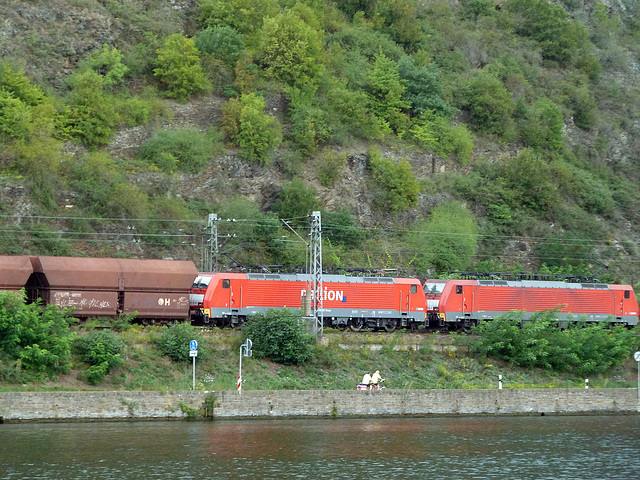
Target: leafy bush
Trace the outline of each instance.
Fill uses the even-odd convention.
[[[110,49],[106,42],[101,49],[94,52],[90,56],[83,64],[95,71],[104,77],[104,86],[111,86],[124,82],[124,77],[130,69],[122,63],[123,54],[115,48]]]
[[[511,133],[512,127],[512,120],[511,116],[514,111],[515,106],[510,93],[501,81],[495,75],[488,73],[480,73],[469,83],[469,98],[470,110],[472,117],[472,121],[477,129],[483,131],[501,136],[507,136]]]
[[[230,99],[222,108],[224,117],[222,128],[230,142],[237,145],[241,148],[241,155],[248,160],[258,161],[262,165],[269,163],[269,155],[280,143],[282,139],[281,127],[277,120],[264,112],[266,103],[263,97],[253,94],[243,94],[239,99]]]
[[[21,100],[14,97],[8,92],[0,88],[0,138],[26,139],[31,121],[31,110],[28,105],[22,102]]]
[[[378,188],[378,196],[377,200],[378,206],[391,212],[396,213],[411,207],[417,203],[418,195],[420,192],[420,187],[411,170],[411,166],[407,160],[403,159],[398,162],[389,159],[383,158],[378,150],[374,148],[370,150],[368,157],[368,165],[371,172],[373,182]]]
[[[444,117],[435,115],[431,112],[427,111],[415,120],[409,132],[410,137],[422,148],[429,150],[444,158],[454,156],[461,164],[466,165],[470,160],[474,145],[473,140],[473,136],[464,125],[451,125],[448,119]]]
[[[376,54],[374,63],[368,75],[368,83],[367,88],[370,105],[370,110],[381,119],[386,120],[394,130],[399,132],[403,131],[407,124],[407,119],[403,112],[406,109],[411,105],[403,99],[406,88],[400,78],[399,67],[396,62],[382,54]]]
[[[491,321],[483,322],[473,329],[474,333],[480,335],[480,339],[472,343],[473,350],[480,354],[494,356],[524,367],[537,367],[565,371],[574,371],[583,376],[603,372],[612,367],[620,364],[629,354],[636,342],[634,331],[620,325],[609,328],[606,322],[587,324],[577,322],[564,329],[556,328],[556,311],[546,311],[535,314],[530,321],[522,323],[522,313],[512,312],[501,316]]]
[[[440,74],[437,66],[434,64],[427,66],[417,66],[413,57],[408,56],[403,56],[398,63],[399,73],[400,78],[407,87],[403,94],[403,98],[410,106],[411,112],[416,115],[432,111],[439,115],[445,116],[449,116],[454,113],[454,109],[445,102],[442,97],[443,93],[443,88],[439,78]]]
[[[321,184],[327,187],[333,186],[337,180],[343,176],[345,167],[347,160],[347,154],[335,150],[325,149],[321,154],[318,163],[318,177]]]
[[[519,125],[520,135],[526,146],[552,150],[557,150],[562,148],[563,140],[563,132],[564,122],[562,114],[557,104],[546,98],[540,98],[532,105],[524,109]]]
[[[199,5],[200,13],[200,21],[205,27],[228,26],[243,34],[253,32],[261,28],[264,18],[273,17],[277,15],[281,10],[277,0],[201,0]]]
[[[104,151],[96,151],[75,159],[64,164],[68,172],[71,185],[77,194],[78,203],[89,212],[105,215],[107,205],[112,187],[119,183],[125,183],[125,179],[118,164]]]
[[[562,233],[564,234],[547,237],[544,242],[540,242],[536,244],[535,252],[541,263],[551,267],[582,267],[585,271],[589,259],[593,257],[593,241],[589,238],[585,238],[570,232]]]
[[[596,124],[597,106],[595,100],[591,92],[586,87],[582,87],[575,90],[571,96],[570,101],[570,105],[574,113],[573,118],[575,125],[584,130],[589,130]]]
[[[68,82],[71,87],[63,122],[65,127],[71,135],[80,139],[86,146],[96,146],[107,143],[114,134],[116,123],[118,119],[114,100],[104,92],[105,78],[91,69],[83,69],[76,72],[69,77]]]
[[[71,368],[71,345],[73,338],[73,334],[69,329],[69,324],[76,320],[69,316],[70,312],[51,305],[44,307],[37,303],[25,304],[26,295],[24,291],[18,292],[0,291],[0,351],[5,352],[11,359],[20,360],[23,368],[49,375],[54,375],[58,373],[67,373]]]
[[[289,113],[291,122],[290,133],[291,137],[303,154],[310,155],[316,152],[318,145],[329,139],[331,135],[331,131],[329,123],[328,113],[319,103],[313,93],[293,88],[291,94],[291,101],[289,107]]]
[[[168,97],[179,99],[186,99],[195,93],[205,90],[209,87],[202,69],[198,50],[193,39],[186,37],[179,32],[168,37],[163,46],[157,50],[157,66],[154,70],[154,74],[166,88]]]
[[[211,129],[206,133],[202,133],[194,128],[175,128],[160,130],[149,140],[140,147],[139,154],[142,159],[164,171],[171,173],[175,170],[191,173],[200,173],[215,155],[221,153],[223,149],[221,135],[218,131]]]
[[[551,181],[551,170],[549,164],[539,155],[530,149],[526,149],[514,158],[509,160],[504,171],[504,178],[507,186],[513,190],[513,201],[517,204],[525,206],[540,215],[549,213],[559,201],[558,189]]]
[[[274,210],[282,219],[298,219],[301,217],[305,219],[315,210],[319,207],[320,203],[317,197],[317,193],[315,189],[304,184],[303,180],[295,179],[290,182],[283,183],[281,192],[279,193],[278,198],[274,205]]]
[[[505,9],[514,16],[515,31],[520,35],[530,37],[537,41],[545,58],[559,62],[572,62],[588,45],[588,35],[586,29],[579,23],[571,19],[567,11],[560,5],[542,0],[511,0],[505,4]]]
[[[210,27],[199,32],[194,38],[196,48],[201,52],[209,54],[223,61],[227,66],[233,66],[244,52],[244,36],[231,27],[227,26],[219,26],[217,27]]]
[[[344,207],[334,212],[322,212],[322,223],[323,237],[335,244],[340,244],[354,248],[361,244],[365,237],[364,231],[357,227],[352,216],[349,211],[348,207]]]
[[[30,81],[22,70],[16,69],[6,63],[0,63],[0,89],[8,94],[12,97],[18,99],[28,105],[33,106],[46,102],[46,96],[44,92],[38,85],[34,84]]]
[[[86,335],[78,337],[74,343],[74,348],[77,354],[81,356],[83,361],[90,365],[86,373],[88,382],[93,385],[96,385],[103,381],[107,374],[111,371],[124,363],[123,355],[125,344],[116,333],[109,330],[94,330]]]
[[[259,358],[267,358],[275,362],[286,364],[300,364],[310,359],[313,355],[314,338],[307,331],[307,324],[303,321],[300,310],[280,309],[269,309],[267,312],[253,315],[243,325],[243,336],[252,340],[254,355]]]
[[[198,343],[198,354],[201,358],[206,355],[206,350],[201,335],[197,333],[195,329],[190,325],[186,323],[182,323],[172,325],[168,327],[164,327],[160,336],[156,341],[159,350],[165,355],[176,361],[186,362],[190,361],[190,342],[195,339]]]
[[[271,18],[265,18],[263,26],[259,36],[259,41],[255,57],[256,63],[261,66],[265,75],[276,79],[290,86],[296,85],[303,86],[315,82],[322,70],[320,59],[322,48],[322,34],[307,23],[291,10],[285,10],[285,12]]]
[[[368,110],[366,106],[368,101],[366,93],[362,91],[355,91],[348,89],[342,82],[334,81],[328,85],[328,91],[318,96],[328,113],[327,117],[332,141],[346,143],[350,136],[361,139],[370,140],[382,139],[385,134],[390,132],[388,125],[382,120]]]

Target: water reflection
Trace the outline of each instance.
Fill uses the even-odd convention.
[[[402,479],[423,478],[458,479],[632,479],[640,469],[640,416],[582,417],[469,417],[381,419],[330,419],[193,422],[136,422],[49,424],[0,424],[0,479],[122,479],[163,478],[273,479],[296,478],[323,479],[351,479],[363,476],[393,475]]]

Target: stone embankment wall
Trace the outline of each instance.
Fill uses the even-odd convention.
[[[422,415],[488,415],[501,414],[519,415],[608,413],[640,413],[640,405],[637,389],[522,389],[452,390],[386,390],[378,391],[346,391],[338,390],[294,391],[245,391],[240,394],[234,391],[211,392],[199,391],[135,392],[0,392],[0,420],[5,421],[57,421],[80,420],[137,419],[201,417],[226,418],[250,418],[311,416]]]

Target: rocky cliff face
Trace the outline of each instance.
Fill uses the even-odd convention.
[[[123,51],[142,40],[145,32],[152,31],[166,34],[178,31],[191,35],[197,30],[197,0],[129,0],[125,2],[113,0],[5,0],[0,3],[0,55],[22,67],[31,79],[44,87],[64,92],[65,79],[88,54],[106,43]],[[226,154],[214,160],[203,174],[168,178],[160,174],[148,173],[131,176],[131,181],[145,185],[153,185],[169,193],[186,197],[196,196],[213,204],[232,194],[241,194],[266,210],[272,205],[283,181],[288,179],[277,157],[273,165],[265,167],[245,162],[230,149]],[[301,166],[300,175],[316,187],[320,198],[328,211],[347,205],[362,225],[407,225],[418,216],[427,214],[432,207],[446,200],[447,194],[436,192],[423,193],[416,207],[392,218],[375,212],[372,207],[372,196],[367,187],[366,145],[352,147],[347,153],[348,160],[342,175],[331,188],[323,187],[311,162]],[[638,177],[638,159],[640,155],[640,121],[631,118],[619,131],[619,125],[611,125],[611,132],[585,132],[574,126],[570,118],[564,123],[567,145],[576,150],[597,150],[601,163],[624,175]],[[168,102],[171,113],[164,126],[190,126],[202,129],[218,125],[224,97],[204,96],[185,103]],[[640,84],[640,63],[632,52],[613,51],[605,57],[602,85],[613,90],[618,85]],[[412,150],[386,148],[382,153],[386,157],[408,159],[416,176],[421,179],[454,168],[462,168],[442,161],[429,154],[419,154]],[[139,145],[152,136],[154,126],[123,128],[106,147],[114,157],[133,157]],[[34,211],[19,180],[2,178],[0,186],[5,207],[25,216]],[[484,140],[476,144],[475,156],[497,159],[509,158],[518,146],[506,146]],[[511,242],[507,249],[526,266],[531,246],[525,240]],[[635,224],[622,218],[611,237],[637,238]],[[612,14],[624,14],[633,7],[633,0],[603,0]],[[273,115],[281,115],[284,111],[277,99],[270,99],[269,109]],[[68,154],[81,154],[84,150],[76,145],[67,145]],[[602,141],[603,136],[614,140]]]
[[[105,43],[113,47],[121,48],[140,40],[149,25],[161,26],[168,31],[181,31],[186,28],[197,4],[197,0],[132,0],[126,2],[126,9],[118,1],[80,0],[4,0],[0,5],[0,56],[19,62],[32,79],[42,85],[61,89],[64,85],[64,78],[73,71],[77,62]]]

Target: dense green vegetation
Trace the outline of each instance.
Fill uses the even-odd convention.
[[[68,46],[82,34],[35,23],[31,36],[11,38],[0,66],[0,173],[3,184],[24,186],[30,197],[27,219],[15,220],[16,200],[5,196],[0,199],[3,216],[0,253],[169,256],[199,260],[206,238],[202,233],[207,213],[216,212],[241,221],[227,228],[221,259],[226,267],[239,264],[304,265],[304,247],[279,218],[301,230],[311,209],[322,209],[327,237],[324,262],[327,267],[394,268],[408,275],[437,276],[456,269],[528,270],[597,275],[604,281],[634,282],[638,256],[634,226],[640,210],[638,155],[639,82],[633,68],[640,50],[637,4],[538,0],[465,0],[460,2],[404,0],[198,0],[195,8],[166,10],[165,2],[59,1],[52,8],[101,15],[119,28],[113,40],[81,51]],[[203,127],[172,125],[172,109],[210,100],[221,105]],[[234,163],[258,175],[266,169],[281,180],[261,198],[243,193],[241,176],[230,174]],[[123,128],[146,132],[135,152],[120,153],[112,142]],[[17,22],[21,13],[10,5],[47,9],[46,2],[10,2],[5,13]],[[181,188],[183,179],[207,189]],[[365,170],[356,170],[357,159],[365,155]],[[72,64],[54,73],[45,66]],[[359,175],[365,175],[364,186],[355,188]]]
[[[373,332],[351,333],[328,332],[318,341],[307,333],[307,325],[301,322],[298,310],[273,310],[250,318],[242,330],[197,329],[187,324],[158,327],[143,327],[130,324],[131,318],[95,321],[75,326],[72,318],[56,308],[25,304],[20,295],[4,291],[0,296],[0,366],[0,388],[9,390],[40,389],[82,389],[101,388],[139,390],[176,390],[192,388],[192,359],[189,355],[189,342],[198,341],[198,389],[233,390],[238,371],[240,346],[248,337],[253,340],[253,356],[243,360],[243,377],[247,389],[353,389],[365,371],[382,370],[389,388],[496,388],[496,376],[502,374],[507,388],[558,387],[580,387],[588,377],[592,387],[635,387],[637,369],[631,353],[640,347],[637,331],[618,327],[608,329],[600,325],[575,325],[563,330],[552,326],[548,312],[522,326],[516,312],[477,327],[473,335],[441,335],[427,332],[385,334]]]

